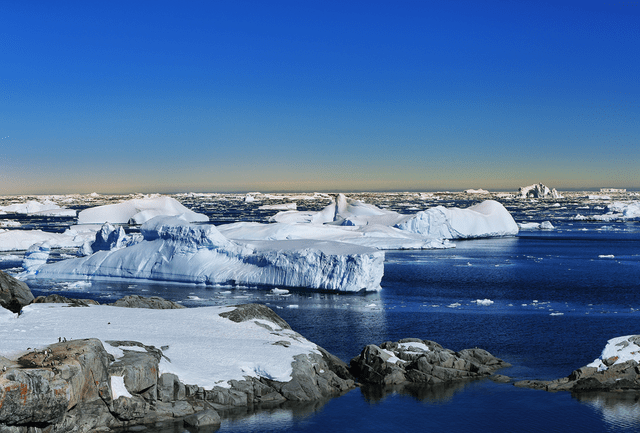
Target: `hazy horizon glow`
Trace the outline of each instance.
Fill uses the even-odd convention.
[[[0,20],[7,41],[0,66],[0,195],[107,192],[376,191],[486,189],[507,192],[539,181],[558,189],[598,189],[602,187],[640,189],[640,83],[637,76],[640,69],[640,4],[625,2],[425,2],[417,1],[387,2],[241,2],[63,2],[5,3]]]

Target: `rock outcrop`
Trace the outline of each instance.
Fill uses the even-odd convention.
[[[1,271],[0,272],[0,306],[13,312],[14,313],[19,313],[22,308],[33,301],[34,297],[26,283],[23,282]]]
[[[378,346],[372,344],[365,347],[359,356],[352,359],[350,365],[350,372],[360,383],[385,386],[403,384],[437,384],[459,380],[489,376],[499,369],[510,365],[482,349],[467,349],[457,352],[447,349],[432,341],[409,338],[394,342],[386,342]]]
[[[590,364],[574,371],[567,377],[549,381],[541,380],[525,380],[514,383],[515,386],[546,390],[547,391],[570,391],[575,393],[599,391],[615,391],[640,390],[640,341],[640,335],[629,335],[631,336],[618,337],[610,340],[599,358]]]
[[[34,299],[32,303],[66,303],[73,307],[85,307],[89,305],[99,305],[99,302],[91,299],[82,299],[68,298],[64,296],[56,294],[52,294],[45,296],[39,296]]]
[[[185,307],[172,301],[166,300],[160,297],[155,296],[149,297],[145,297],[137,295],[129,295],[119,299],[110,305],[118,307],[136,308],[159,309],[181,309]]]
[[[342,361],[320,348],[317,353],[301,354],[293,358],[291,380],[283,382],[262,377],[245,376],[244,380],[230,380],[226,386],[215,386],[209,390],[194,384],[184,384],[177,375],[169,373],[160,374],[160,362],[169,361],[160,348],[135,341],[101,341],[97,339],[84,339],[58,342],[42,349],[29,352],[14,360],[0,357],[0,432],[9,431],[15,433],[90,432],[184,419],[184,425],[196,427],[220,425],[220,412],[269,408],[289,402],[295,403],[323,401],[355,387],[355,383]],[[234,322],[259,321],[266,328],[270,322],[275,328],[291,329],[287,323],[266,306],[250,304],[240,306],[225,315]],[[82,306],[82,301],[53,296],[52,300]],[[291,344],[285,340],[273,344]],[[148,305],[159,305],[157,299]],[[117,358],[109,353],[120,353]],[[290,333],[292,337],[300,334]]]

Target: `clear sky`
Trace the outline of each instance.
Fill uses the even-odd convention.
[[[510,191],[539,181],[559,189],[614,187],[640,189],[640,1],[557,1],[298,1],[6,1],[0,4],[0,194],[113,192],[433,190],[480,188]]]

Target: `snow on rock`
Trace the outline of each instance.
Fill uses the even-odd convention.
[[[383,271],[384,253],[373,249],[339,242],[311,240],[253,241],[231,241],[212,225],[193,224],[181,217],[156,217],[143,225],[140,230],[144,239],[133,245],[123,248],[97,252],[87,257],[71,259],[44,265],[32,272],[36,278],[83,277],[117,277],[213,284],[226,283],[253,284],[300,287],[344,291],[379,290]]]
[[[102,224],[106,222],[114,224],[141,224],[157,216],[177,216],[182,215],[185,220],[192,222],[208,222],[209,218],[205,215],[191,211],[176,200],[170,197],[161,196],[148,198],[128,200],[120,203],[96,207],[83,210],[78,215],[78,224]]]
[[[503,205],[496,201],[487,200],[465,209],[455,208],[447,208],[439,206],[418,213],[414,216],[396,225],[400,229],[430,237],[449,239],[458,239],[503,236],[514,235],[518,233],[518,226]]]
[[[633,360],[640,364],[640,335],[627,335],[610,339],[599,357],[591,363],[586,366],[589,367],[594,367],[601,371],[606,370],[613,365],[620,364],[630,360]]]
[[[562,197],[555,188],[551,189],[545,185],[541,183],[535,184],[524,187],[520,187],[518,191],[518,198],[545,198],[550,197],[556,199]]]
[[[69,340],[96,338],[102,341],[105,348],[116,355],[123,356],[122,351],[116,351],[105,341],[117,341],[128,340],[163,349],[164,356],[160,364],[160,373],[171,373],[177,375],[183,383],[193,384],[210,389],[216,386],[228,387],[231,380],[243,380],[245,376],[262,377],[285,382],[291,380],[292,364],[295,356],[302,354],[320,354],[316,345],[290,329],[283,329],[280,323],[261,318],[259,323],[250,320],[239,323],[219,315],[233,311],[236,307],[206,307],[183,309],[161,310],[94,305],[81,308],[68,308],[68,304],[31,304],[23,309],[20,317],[0,307],[0,332],[3,336],[0,355],[9,358],[20,356],[27,347],[41,349],[63,337]]]

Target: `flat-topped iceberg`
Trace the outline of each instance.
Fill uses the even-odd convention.
[[[139,199],[132,199],[120,203],[89,208],[82,211],[78,214],[78,224],[101,224],[107,222],[114,224],[141,224],[157,216],[163,215],[170,216],[177,216],[181,215],[185,220],[193,222],[208,222],[209,218],[203,214],[197,213],[187,208],[173,198],[164,196]]]
[[[194,224],[181,217],[155,217],[141,226],[142,241],[126,247],[99,251],[86,257],[70,259],[29,269],[35,278],[51,278],[70,277],[74,278],[109,277],[134,278],[207,284],[229,283],[300,287],[344,291],[379,290],[383,271],[384,253],[374,249],[344,243],[318,240],[232,241],[210,224]]]

